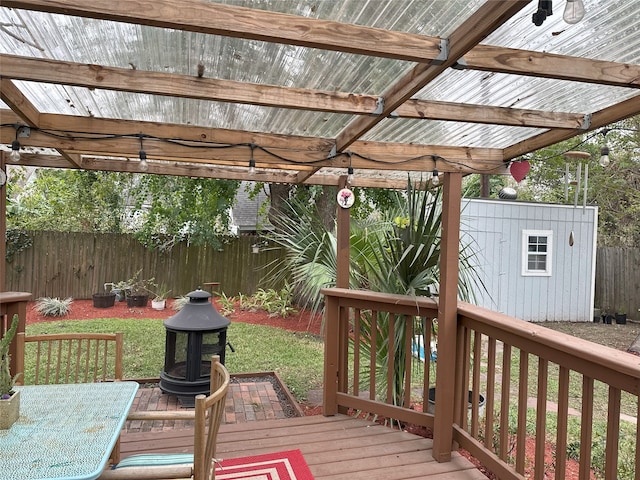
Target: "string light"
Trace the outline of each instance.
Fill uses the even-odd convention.
[[[354,171],[353,167],[349,166],[347,170],[347,184],[350,185],[353,183],[354,177]]]
[[[432,176],[431,180],[432,186],[436,187],[440,185],[439,173],[437,169],[438,168],[434,168],[432,172]]]
[[[585,14],[585,10],[584,5],[582,0],[567,0],[563,16],[564,21],[569,24],[575,24],[582,20]]]
[[[599,162],[600,166],[605,167],[606,167],[610,164],[609,151],[607,144],[605,144],[601,149],[601,156]]]
[[[100,141],[127,138],[139,138],[141,145],[141,152],[144,152],[142,145],[143,138],[155,140],[187,148],[204,149],[227,149],[251,146],[252,150],[259,149],[267,155],[280,161],[301,166],[312,166],[320,164],[346,156],[358,158],[374,164],[399,166],[428,158],[437,159],[448,165],[460,167],[474,173],[492,173],[499,167],[498,163],[494,166],[479,168],[465,162],[452,160],[436,155],[420,155],[399,160],[388,160],[364,155],[351,151],[339,152],[328,157],[321,152],[317,152],[320,156],[316,159],[308,159],[301,161],[279,154],[266,147],[255,144],[239,143],[231,144],[197,140],[187,140],[159,137],[142,133],[106,134],[95,134],[89,132],[55,129],[44,129],[22,125],[6,124],[0,124],[1,127],[11,126],[20,129],[21,133],[27,129],[32,128],[44,135],[71,141],[77,140],[88,141]],[[139,160],[146,160],[146,153],[142,153]],[[336,165],[325,165],[330,168]],[[255,161],[249,163],[255,165]]]
[[[251,156],[250,156],[248,172],[251,176],[255,175],[256,171],[256,165],[253,154],[254,154],[254,151],[255,145],[253,144],[250,145],[251,151]]]
[[[147,155],[143,148],[143,134],[139,134],[140,144],[140,148],[139,155],[140,163],[139,167],[141,171],[145,172],[148,171],[149,166],[147,160]]]
[[[15,134],[15,138],[12,142],[11,149],[12,150],[8,157],[9,162],[18,163],[21,157],[20,150],[21,145],[18,139],[19,132],[22,127],[17,124],[14,126],[16,130]]]

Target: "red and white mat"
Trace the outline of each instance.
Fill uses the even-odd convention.
[[[219,461],[215,475],[216,480],[313,480],[313,476],[308,467],[300,450],[292,450],[260,455]]]

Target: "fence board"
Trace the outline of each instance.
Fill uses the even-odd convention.
[[[624,311],[630,319],[640,320],[640,248],[606,247],[598,247],[596,257],[596,277],[595,306],[608,313],[612,313]]]
[[[281,250],[262,251],[256,254],[252,253],[251,246],[258,241],[255,236],[244,236],[232,239],[220,252],[209,246],[191,246],[181,243],[168,252],[147,249],[129,235],[67,232],[29,232],[34,244],[16,255],[11,263],[5,262],[6,291],[30,291],[35,298],[46,296],[51,297],[87,299],[94,293],[103,291],[104,283],[127,280],[142,268],[141,278],[155,278],[156,283],[164,283],[171,291],[170,296],[184,295],[207,282],[220,282],[219,291],[234,297],[240,293],[252,295],[258,288],[280,288],[280,285],[270,285],[264,278],[264,266],[282,255]]]

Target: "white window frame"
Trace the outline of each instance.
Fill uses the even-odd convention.
[[[553,231],[549,230],[522,230],[522,276],[552,276]],[[547,238],[547,250],[544,254],[546,257],[546,266],[545,270],[530,270],[528,266],[529,256],[531,254],[540,254],[540,252],[529,252],[529,239],[532,235],[538,237],[542,236]]]

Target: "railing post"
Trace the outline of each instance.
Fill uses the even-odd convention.
[[[440,259],[440,283],[438,317],[438,357],[436,371],[436,395],[434,423],[433,457],[439,462],[450,461],[453,442],[453,427],[455,396],[456,371],[457,295],[459,251],[460,211],[462,174],[457,173],[446,173],[444,177],[442,216],[442,233]]]
[[[340,360],[340,350],[339,348],[340,338],[339,318],[340,314],[339,299],[333,296],[325,296],[325,327],[324,350],[324,375],[323,398],[323,415],[328,416],[337,414],[337,401],[336,397],[338,385],[338,367]]]
[[[32,294],[27,292],[0,292],[0,336],[4,336],[5,332],[9,328],[14,315],[17,314],[19,318],[19,321],[16,333],[25,332],[26,322],[26,312],[27,302],[32,299]],[[14,338],[9,351],[11,357],[10,368],[13,376],[16,372],[16,342]]]

